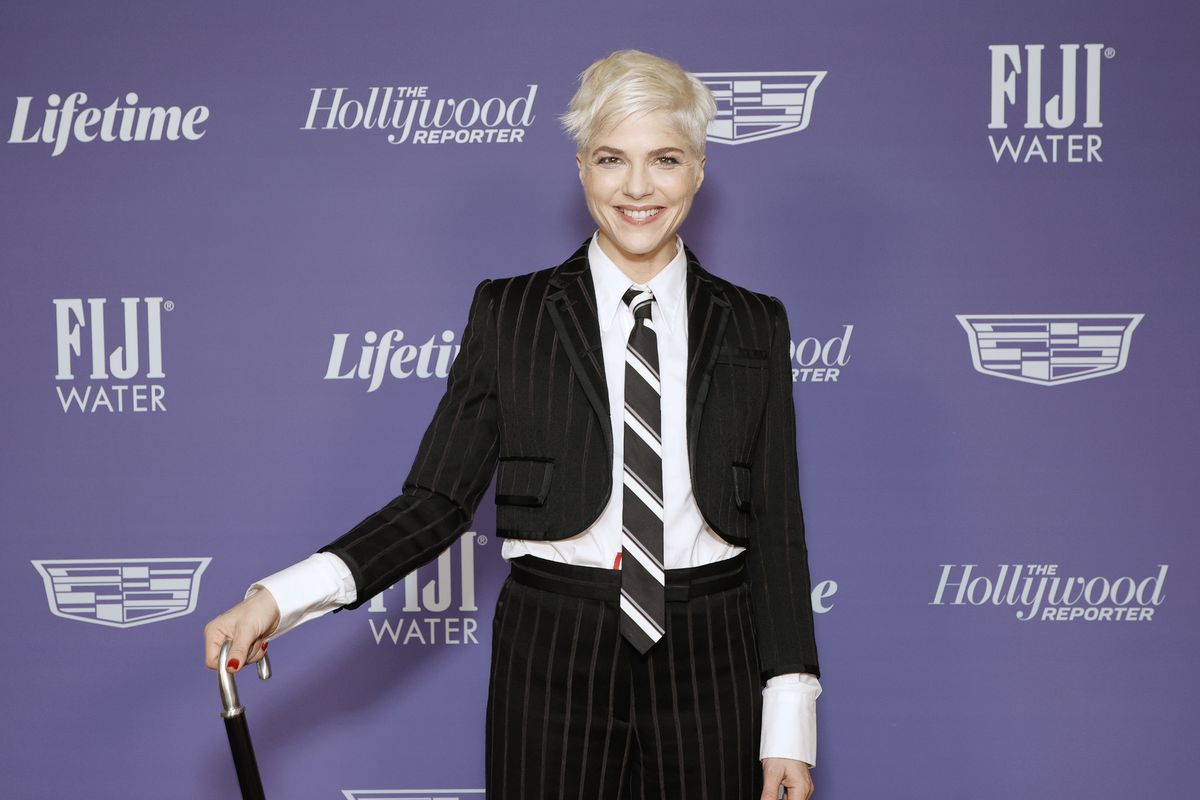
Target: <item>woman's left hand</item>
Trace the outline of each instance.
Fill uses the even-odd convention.
[[[783,758],[766,758],[762,760],[764,780],[764,786],[760,800],[779,800],[781,787],[785,789],[788,800],[808,800],[813,792],[813,786],[809,771],[809,767],[805,762]]]

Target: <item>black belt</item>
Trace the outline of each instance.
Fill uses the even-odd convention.
[[[616,602],[620,596],[620,570],[572,565],[526,555],[511,560],[511,575],[516,582],[535,588],[570,596]],[[732,558],[696,567],[666,570],[666,598],[668,602],[680,602],[737,587],[745,580],[745,556],[740,553]]]

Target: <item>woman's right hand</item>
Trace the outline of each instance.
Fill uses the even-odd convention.
[[[266,647],[266,640],[279,624],[280,612],[275,600],[268,590],[260,588],[257,592],[209,622],[204,629],[206,667],[215,671],[220,650],[225,640],[232,640],[229,659],[225,667],[235,674],[243,665],[255,663],[261,659]]]

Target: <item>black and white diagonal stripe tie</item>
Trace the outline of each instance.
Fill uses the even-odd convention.
[[[623,300],[632,309],[635,321],[625,354],[624,450],[620,620],[620,632],[643,654],[664,635],[665,620],[665,578],[663,560],[663,520],[664,516],[661,432],[661,391],[657,339],[651,314],[652,292],[634,287],[624,293]]]

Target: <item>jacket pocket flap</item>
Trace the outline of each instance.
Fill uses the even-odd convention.
[[[722,345],[718,353],[717,361],[719,362],[749,366],[766,366],[768,353],[763,349],[738,347],[730,345]]]
[[[544,506],[549,492],[554,464],[552,459],[536,457],[500,457],[499,462],[495,501],[496,505],[507,505],[533,507]]]

